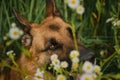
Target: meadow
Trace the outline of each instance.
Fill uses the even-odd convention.
[[[73,33],[77,32],[77,35],[80,39],[82,44],[87,47],[91,49],[95,54],[96,58],[94,64],[98,66],[99,66],[100,70],[99,72],[92,72],[95,73],[95,78],[92,80],[120,80],[120,0],[78,0],[80,1],[79,5],[80,7],[77,11],[77,8],[73,6],[69,5],[69,0],[55,0],[56,4],[56,5],[60,11],[65,21],[71,24],[72,26]],[[14,65],[17,65],[15,61],[19,56],[22,50],[28,56],[29,56],[29,52],[22,46],[21,42],[21,38],[23,34],[22,30],[20,35],[16,38],[10,36],[10,29],[15,26],[15,27],[20,28],[20,26],[16,20],[14,15],[13,14],[13,8],[14,8],[23,16],[31,22],[40,23],[44,19],[45,15],[45,0],[0,0],[0,68],[4,66],[10,67],[11,66],[4,61],[6,58],[10,58],[13,62]],[[70,72],[63,68],[58,69],[60,70],[55,70],[56,77],[60,75],[58,74],[62,74],[62,76],[67,78],[61,80],[70,80],[69,76],[69,73],[74,73],[73,79],[76,80],[81,80],[79,76],[83,74],[82,68],[85,64],[84,62],[80,62],[79,67],[76,68],[71,71]],[[8,54],[6,53],[12,50],[13,50],[15,55]],[[90,65],[94,65],[92,63],[88,62]],[[76,40],[76,36],[74,36],[74,40]],[[77,50],[77,44],[75,44],[76,48]],[[54,64],[53,66],[50,67],[54,67]],[[80,71],[75,71],[78,70]],[[87,79],[90,80],[92,79]]]

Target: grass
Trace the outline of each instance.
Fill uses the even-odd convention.
[[[65,21],[70,23],[73,27],[73,32],[77,31],[78,35],[81,40],[82,44],[89,48],[96,53],[96,55],[97,63],[101,66],[102,70],[101,72],[102,72],[104,78],[109,79],[111,78],[120,79],[119,75],[120,77],[120,41],[120,22],[119,25],[115,26],[114,25],[113,23],[119,21],[120,17],[120,1],[118,0],[112,1],[114,0],[82,0],[82,6],[83,4],[85,8],[85,12],[83,15],[79,15],[73,10],[66,5],[63,0],[55,0],[56,2],[56,4],[60,11]],[[23,16],[31,22],[42,23],[40,22],[44,19],[45,13],[45,0],[38,0],[40,1],[34,0],[29,0],[31,1],[25,0],[26,1],[20,0],[1,0],[0,3],[0,60],[2,61],[3,59],[7,57],[6,52],[10,50],[14,49],[15,53],[19,53],[22,49],[20,40],[16,41],[11,40],[8,36],[8,33],[11,26],[12,22],[16,22],[15,18],[12,12],[12,8],[14,8]],[[110,17],[114,18],[111,22],[107,23],[106,22],[107,19],[112,18]],[[105,54],[100,54],[101,51],[105,52],[103,53]],[[76,36],[73,34],[74,35],[74,39],[76,39]],[[7,37],[7,39],[5,39],[3,38]],[[76,47],[77,49],[77,45],[76,43]],[[20,28],[20,25],[16,25],[19,26]]]

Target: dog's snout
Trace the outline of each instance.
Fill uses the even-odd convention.
[[[86,48],[85,48],[81,50],[80,51],[80,55],[79,59],[82,61],[87,61],[85,60],[94,61],[92,60],[96,57],[95,56],[94,52],[93,52]]]
[[[92,61],[93,58],[94,60],[94,56],[95,56],[93,52],[87,52],[89,53],[85,53],[80,56],[80,60],[83,61],[87,60]]]

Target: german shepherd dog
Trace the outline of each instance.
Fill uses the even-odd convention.
[[[71,25],[65,22],[61,17],[61,15],[57,9],[55,5],[54,0],[46,0],[46,16],[44,20],[43,20],[41,24],[31,23],[20,15],[14,10],[15,17],[16,17],[18,21],[22,26],[24,33],[27,37],[26,40],[24,37],[22,41],[25,45],[28,38],[31,40],[30,44],[28,44],[26,45],[28,50],[29,50],[30,54],[32,58],[30,58],[26,56],[23,54],[22,53],[20,57],[17,61],[17,65],[18,64],[20,69],[27,72],[27,74],[30,80],[34,80],[34,75],[39,64],[41,67],[45,64],[49,64],[50,62],[50,56],[53,54],[57,54],[60,60],[64,60],[69,61],[69,55],[70,51],[75,49],[72,32],[71,27]],[[1,76],[0,80],[25,80],[23,76],[17,71],[13,70],[11,70],[5,74],[1,75]],[[94,54],[88,50],[88,49],[81,45],[79,40],[77,38],[77,43],[79,47],[80,56],[79,59],[83,61],[86,60],[88,60],[92,58]]]

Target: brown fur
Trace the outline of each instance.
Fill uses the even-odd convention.
[[[38,66],[44,67],[44,65],[50,63],[50,57],[52,54],[56,54],[58,55],[60,60],[67,60],[69,59],[69,55],[70,51],[75,49],[74,46],[74,42],[72,38],[69,30],[71,29],[71,26],[62,19],[60,14],[59,13],[56,8],[53,0],[46,0],[47,4],[46,5],[46,17],[41,24],[31,23],[28,21],[24,19],[24,18],[14,11],[15,13],[15,15],[19,22],[24,26],[23,29],[25,33],[30,35],[32,40],[31,44],[28,46],[27,46],[30,53],[31,57],[28,57],[23,54],[22,54],[20,58],[17,62],[19,66],[19,68],[27,74],[30,80],[34,80],[34,75]],[[20,71],[11,70],[9,76],[6,77],[9,77],[9,80],[24,80],[24,76],[23,75],[22,76]],[[79,45],[79,49],[81,53],[81,55],[83,55],[83,58],[87,59],[88,59],[92,57],[90,56],[87,58],[87,56],[84,56],[84,54],[90,53],[89,52],[87,49],[80,45],[79,41],[78,43]],[[8,80],[6,79],[1,79],[5,77],[2,76],[0,79],[1,80]],[[51,75],[48,71],[46,74]],[[48,4],[49,3],[51,4]],[[13,67],[14,69],[14,66]]]

